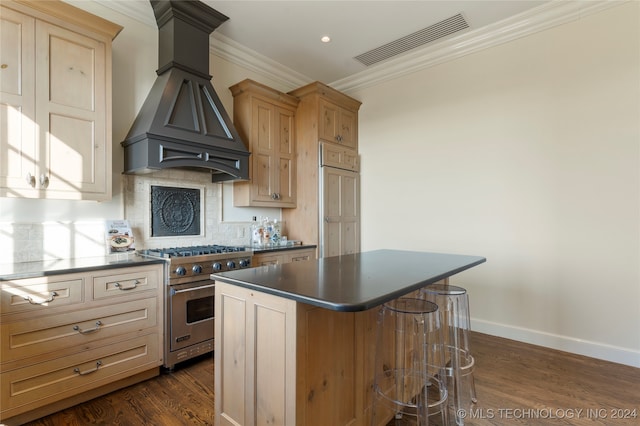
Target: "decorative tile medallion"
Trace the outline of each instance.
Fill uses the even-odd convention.
[[[151,236],[155,237],[166,236],[171,236],[200,235],[201,232],[200,227],[200,189],[157,186],[151,185]]]

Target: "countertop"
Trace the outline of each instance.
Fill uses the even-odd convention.
[[[143,257],[134,253],[125,253],[99,257],[94,257],[67,259],[57,259],[31,262],[27,262],[7,264],[0,264],[0,281],[5,281],[18,279],[38,277],[96,270],[100,270],[148,264],[162,263],[166,261],[162,259]]]
[[[364,311],[485,262],[485,257],[451,254],[392,250],[377,250],[373,251],[313,260],[224,272],[210,275],[212,279],[336,311]]]
[[[252,250],[254,254],[260,254],[276,252],[296,250],[316,248],[316,245],[289,245],[285,246],[276,246],[254,247],[247,247]]]

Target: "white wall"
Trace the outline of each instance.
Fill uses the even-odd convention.
[[[349,93],[363,102],[360,117],[359,137],[362,162],[362,249],[392,248],[483,255],[488,262],[453,278],[453,283],[467,287],[472,301],[473,327],[477,330],[634,365],[640,367],[640,60],[639,3],[633,2],[564,25],[373,87]]]

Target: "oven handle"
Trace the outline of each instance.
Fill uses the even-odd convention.
[[[177,290],[171,289],[171,294],[173,295],[181,293],[189,292],[193,291],[202,290],[210,288],[215,288],[215,284],[210,284],[212,285],[206,285],[198,287],[190,288],[181,290]]]

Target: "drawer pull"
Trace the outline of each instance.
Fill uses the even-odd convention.
[[[94,369],[83,372],[81,372],[79,368],[75,367],[73,371],[79,375],[87,375],[96,372],[102,364],[101,360],[96,362],[96,366]]]
[[[77,325],[76,324],[73,328],[73,330],[77,331],[81,334],[87,334],[92,333],[100,329],[100,328],[103,324],[102,325],[101,321],[96,321],[95,325],[97,326],[93,328],[85,330],[80,330],[79,326]]]
[[[34,299],[30,296],[24,296],[23,299],[34,305],[42,305],[53,301],[58,294],[57,292],[53,291],[50,296],[49,299],[38,302],[34,301]]]
[[[123,291],[135,289],[140,282],[139,280],[135,280],[133,286],[127,287],[122,287],[120,283],[118,282],[117,282],[114,284],[116,288]]]

